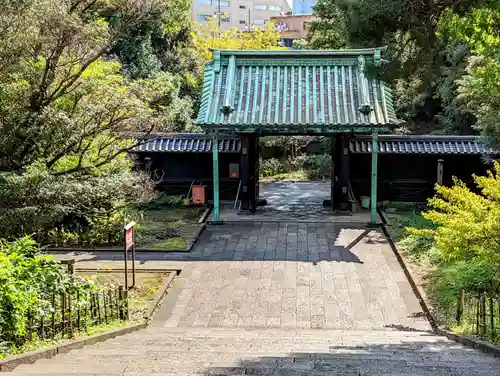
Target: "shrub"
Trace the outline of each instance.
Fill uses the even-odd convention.
[[[301,169],[309,171],[310,178],[320,178],[324,176],[330,176],[331,158],[330,154],[320,154],[316,155],[304,155],[300,156],[295,159],[294,164],[295,168]]]
[[[475,259],[487,261],[500,267],[500,218],[500,164],[496,161],[493,171],[489,171],[487,176],[473,176],[475,183],[482,190],[480,194],[472,192],[464,183],[455,179],[453,187],[436,186],[437,195],[428,201],[432,209],[424,213],[424,217],[435,225],[435,229],[430,230],[435,239],[443,260],[450,262],[464,261]]]
[[[260,162],[260,169],[262,176],[272,176],[277,174],[281,172],[283,172],[283,165],[278,159],[274,158],[269,158],[271,159],[261,159]]]
[[[498,296],[500,284],[500,270],[490,263],[476,258],[468,261],[459,261],[436,269],[430,274],[428,288],[428,292],[434,303],[439,321],[449,324],[454,323],[458,297],[462,291],[469,296],[474,296],[479,292],[486,292]]]
[[[0,172],[0,237],[12,240],[29,233],[37,242],[55,245],[71,245],[76,243],[90,245],[109,242],[119,235],[127,214],[127,208],[132,202],[149,200],[152,195],[152,187],[148,178],[140,173],[132,172],[131,162],[124,157],[115,160],[89,174],[54,175],[44,165],[34,164],[19,173]]]
[[[52,300],[54,295],[57,302],[61,294],[79,291],[77,296],[73,295],[72,304],[83,309],[88,309],[90,305],[90,294],[97,292],[103,287],[96,284],[92,278],[74,276],[69,274],[65,268],[53,261],[51,256],[43,255],[35,242],[30,237],[23,237],[12,242],[0,241],[0,355],[17,346],[21,345],[30,339],[28,335],[28,325],[31,319],[43,317],[48,323],[49,317],[54,311]]]
[[[40,315],[47,315],[47,304],[41,297],[42,295],[59,291],[64,288],[65,279],[61,267],[47,256],[42,256],[39,252],[35,242],[28,237],[24,237],[11,243],[3,241],[0,244],[0,344],[4,346],[18,343],[26,333],[28,312],[35,312]]]

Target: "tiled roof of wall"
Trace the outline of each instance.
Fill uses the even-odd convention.
[[[420,136],[415,136],[409,135],[405,136],[379,135],[379,152],[383,154],[496,154],[497,152],[486,144],[482,138],[473,136],[432,136],[428,135]],[[371,153],[371,137],[357,137],[350,140],[350,151],[353,153]]]
[[[135,152],[212,152],[213,139],[208,135],[202,134],[170,134],[168,135],[158,136],[147,142],[139,145],[135,148]],[[239,138],[230,138],[224,137],[219,139],[219,152],[224,153],[239,153],[241,150],[241,142]]]

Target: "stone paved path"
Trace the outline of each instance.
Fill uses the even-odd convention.
[[[368,210],[364,210],[353,215],[339,215],[334,213],[331,208],[322,206],[323,200],[330,199],[330,182],[314,181],[306,182],[286,182],[260,183],[260,198],[268,200],[268,205],[257,208],[256,212],[252,214],[247,211],[235,212],[232,205],[221,209],[221,219],[227,222],[255,221],[278,222],[295,222],[346,223],[366,225],[370,220],[370,214]]]
[[[204,234],[193,258],[199,260],[188,264],[177,280],[179,296],[171,317],[165,322],[165,326],[199,327],[292,328],[339,328],[378,329],[404,327],[421,330],[430,330],[429,325],[422,315],[420,306],[406,278],[385,238],[379,231],[338,227],[330,224],[268,224],[228,225],[209,228]]]
[[[198,376],[202,375],[307,376],[499,376],[499,360],[430,333],[430,327],[422,316],[419,304],[386,240],[379,231],[328,224],[284,223],[239,224],[207,228],[193,253],[163,255],[155,261],[145,260],[150,254],[142,255],[137,268],[179,268],[183,270],[149,328],[28,365],[21,365],[13,371],[18,376],[42,375],[47,376]],[[105,264],[121,268],[122,261],[109,261],[109,256],[82,254],[77,266],[96,267]]]

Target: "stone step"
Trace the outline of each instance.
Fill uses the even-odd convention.
[[[43,359],[32,365],[22,365],[15,369],[14,374],[55,376],[59,375],[140,376],[198,375],[313,376],[339,375],[348,376],[431,376],[499,376],[500,363],[497,359],[464,347],[446,339],[426,332],[373,331],[331,330],[244,330],[201,328],[150,328],[59,355],[51,359]]]
[[[311,363],[325,361],[335,361],[348,359],[369,361],[376,360],[405,361],[409,363],[420,363],[432,366],[439,366],[451,362],[451,367],[460,362],[464,368],[474,367],[478,364],[491,364],[491,358],[475,355],[462,355],[458,353],[401,353],[389,351],[371,351],[367,350],[349,351],[341,351],[330,353],[298,354],[265,352],[261,353],[221,353],[213,351],[198,351],[194,352],[174,351],[164,351],[153,349],[145,353],[129,351],[117,354],[106,354],[96,351],[81,353],[76,353],[57,359],[60,364],[74,365],[86,361],[93,361],[126,364],[128,359],[145,363],[159,359],[167,359],[173,362],[197,361],[204,362],[231,362],[237,359],[249,359],[266,358],[283,359],[300,357],[309,358]],[[42,360],[37,365],[50,364],[50,361]]]
[[[101,372],[95,373],[71,373],[67,372],[61,373],[46,373],[47,376],[242,376],[246,375],[253,376],[498,376],[498,371],[486,371],[479,370],[470,372],[469,370],[464,371],[456,370],[438,370],[434,368],[406,369],[382,369],[371,369],[360,370],[351,368],[343,369],[337,369],[333,371],[326,371],[314,370],[305,372],[301,370],[276,370],[254,369],[241,369],[230,368],[226,369],[217,369],[207,370],[202,373],[169,372],[149,373],[140,372],[110,373],[105,373]],[[44,373],[21,372],[14,375],[19,376],[23,376],[44,375]]]
[[[139,355],[148,352],[170,352],[175,351],[196,352],[245,353],[247,352],[254,353],[298,352],[317,353],[354,353],[366,351],[372,352],[401,353],[409,353],[422,354],[427,353],[464,354],[477,354],[477,352],[454,345],[442,344],[401,343],[389,344],[367,344],[352,346],[343,346],[339,343],[312,343],[301,340],[294,342],[283,341],[261,342],[227,343],[216,341],[206,341],[200,340],[186,343],[181,341],[166,342],[158,341],[152,341],[146,344],[135,344],[131,343],[123,344],[110,344],[115,354],[134,352]],[[107,347],[103,346],[94,347],[90,350],[85,349],[78,351],[81,353],[106,351]]]
[[[310,364],[308,357],[304,363],[300,358],[295,362],[289,362],[289,358],[285,358],[282,363],[276,364],[276,360],[264,358],[246,361],[237,361],[229,363],[215,361],[210,363],[196,362],[173,362],[166,359],[156,359],[148,364],[128,363],[119,365],[115,364],[96,363],[88,364],[81,362],[75,365],[57,364],[48,367],[40,366],[28,370],[21,367],[13,374],[26,373],[51,376],[58,373],[96,375],[119,374],[124,376],[141,375],[148,376],[165,373],[176,374],[219,375],[267,375],[271,376],[315,375],[319,374],[325,375],[412,375],[469,376],[477,375],[486,376],[498,376],[498,366],[485,366],[463,367],[463,363],[458,363],[453,366],[449,363],[443,364],[412,364],[404,361],[336,359],[332,361],[321,361]]]

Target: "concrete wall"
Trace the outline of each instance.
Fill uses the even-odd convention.
[[[270,19],[275,22],[277,28],[280,33],[282,39],[305,39],[307,36],[307,25],[314,20],[313,15],[281,15],[277,16],[274,16]]]

